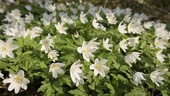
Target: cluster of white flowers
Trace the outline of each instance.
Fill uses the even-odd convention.
[[[76,52],[82,55],[83,58],[75,58],[80,59],[72,64],[69,68],[71,80],[78,86],[80,84],[84,84],[84,79],[88,78],[82,69],[83,64],[79,63],[84,60],[90,63],[94,61],[94,64],[89,65],[90,70],[94,71],[94,76],[97,76],[98,74],[104,78],[111,68],[107,66],[108,60],[102,58],[98,59],[99,57],[94,54],[100,49],[100,44],[102,40],[102,46],[106,52],[114,53],[115,52],[122,54],[125,64],[132,68],[134,63],[142,62],[142,58],[143,52],[142,48],[136,49],[134,48],[142,43],[142,35],[148,30],[152,29],[156,32],[152,33],[155,35],[153,42],[146,46],[154,49],[154,53],[156,60],[162,64],[166,61],[167,56],[164,54],[164,50],[166,50],[169,43],[170,37],[170,32],[166,30],[166,24],[156,22],[152,21],[148,21],[148,16],[144,14],[135,13],[133,16],[130,8],[122,9],[119,6],[115,9],[108,9],[101,7],[96,7],[89,3],[82,3],[76,8],[71,6],[75,3],[60,4],[56,4],[50,0],[43,0],[45,1],[37,0],[28,0],[32,4],[34,2],[47,11],[41,14],[39,21],[31,27],[26,26],[32,23],[35,19],[34,13],[31,13],[32,8],[31,5],[26,5],[25,8],[28,12],[28,14],[23,15],[19,9],[14,9],[6,13],[4,21],[6,22],[2,27],[4,36],[10,37],[5,41],[0,39],[0,59],[7,58],[7,56],[11,58],[15,58],[13,51],[17,50],[21,46],[14,44],[13,45],[13,41],[22,36],[24,40],[27,37],[34,41],[37,37],[38,43],[42,46],[38,50],[47,55],[47,58],[54,62],[49,65],[49,72],[51,72],[53,78],[57,79],[59,74],[64,75],[65,73],[65,63],[59,63],[60,56],[59,53],[60,53],[55,47],[56,43],[54,39],[56,34],[63,36],[71,35],[69,28],[74,26],[78,26],[77,22],[83,25],[88,24],[94,29],[98,31],[106,33],[109,29],[106,25],[116,26],[119,33],[113,32],[113,34],[119,34],[118,50],[114,51],[115,44],[112,37],[92,37],[88,42],[84,36],[83,40],[80,45],[76,45]],[[10,79],[4,79],[4,75],[0,72],[0,78],[3,79],[3,83],[10,83],[8,90],[10,91],[15,90],[15,94],[19,92],[20,88],[27,89],[27,84],[31,82],[23,76],[25,71],[21,70],[16,74],[18,75],[12,74],[9,75]],[[161,86],[158,84],[163,84],[163,80],[165,80],[163,76],[168,69],[165,69],[164,71],[156,70],[150,73],[150,80],[158,86]],[[146,81],[145,77],[143,72],[134,72],[133,76],[133,82],[135,85],[142,84],[142,80]],[[50,32],[44,32],[44,27],[48,27],[52,26],[55,31],[52,35]],[[81,33],[80,34],[76,29],[74,35],[78,41],[81,36]],[[0,13],[4,13],[6,9],[4,7],[0,7]],[[120,15],[124,16],[122,20],[117,19]],[[13,0],[9,0],[8,4],[14,2]],[[47,33],[49,34],[45,37],[43,36]],[[71,16],[68,12],[67,11],[71,12]]]

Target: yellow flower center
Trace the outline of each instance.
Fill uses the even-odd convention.
[[[44,45],[49,45],[49,41],[47,40],[45,40],[44,43]]]
[[[52,69],[54,69],[55,70],[59,68],[59,66],[55,64],[53,64],[51,65]]]
[[[101,70],[102,68],[102,64],[96,64],[95,68],[98,70]]]
[[[87,50],[84,50],[81,52],[86,53],[87,53]]]
[[[161,42],[157,41],[156,40],[155,45],[160,45],[160,43]]]
[[[2,51],[6,51],[7,49],[7,47],[2,47]]]
[[[23,79],[23,76],[18,75],[13,79],[17,82],[15,83],[22,83]]]

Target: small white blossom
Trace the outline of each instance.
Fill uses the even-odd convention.
[[[58,51],[54,50],[52,50],[48,52],[48,58],[52,59],[54,61],[58,60],[58,55],[59,57]]]
[[[51,21],[54,19],[55,19],[53,15],[54,14],[49,14],[45,12],[44,14],[43,12],[43,18],[40,20],[44,22],[43,23],[45,26],[50,25]]]
[[[59,18],[61,18],[61,21],[67,24],[73,24],[73,21],[70,16],[69,18],[67,15],[63,15]]]
[[[103,47],[107,50],[112,51],[110,48],[111,46],[112,48],[113,44],[109,44],[109,38],[106,38],[106,40],[103,39]]]
[[[97,58],[96,60],[95,58],[95,63],[90,66],[90,69],[93,70],[94,70],[94,76],[97,76],[99,74],[103,77],[107,76],[105,74],[105,72],[110,70],[110,68],[106,66],[107,60],[105,59],[100,60]]]
[[[100,11],[98,11],[95,15],[95,16],[97,20],[98,21],[102,21],[103,19],[100,15]]]
[[[128,44],[130,46],[134,46],[139,43],[139,37],[133,37],[131,38],[127,38]]]
[[[32,20],[33,22],[34,18],[32,13],[31,15],[30,11],[28,15],[25,15],[25,23],[31,23]]]
[[[118,28],[119,32],[122,34],[123,34],[127,33],[126,28],[126,24],[122,24],[123,22],[123,21],[119,23]]]
[[[42,34],[43,29],[40,29],[42,28],[35,26],[37,27],[33,27],[30,31],[30,29],[27,29],[24,35],[24,37],[29,36],[30,36],[31,39],[35,38],[39,36],[40,36],[41,32]]]
[[[70,75],[73,82],[74,83],[75,83],[77,87],[79,84],[84,84],[84,80],[82,80],[86,78],[86,76],[84,76],[84,74],[82,70],[80,69],[83,65],[84,64],[80,64],[80,60],[79,60],[75,62],[71,65],[70,70]]]
[[[166,49],[167,42],[166,41],[159,38],[156,38],[154,43],[156,48],[162,49]]]
[[[140,72],[136,72],[133,76],[133,83],[137,86],[139,85],[137,84],[142,84],[142,80],[146,80],[143,76],[144,73]]]
[[[56,9],[56,5],[54,4],[48,4],[50,5],[46,5],[45,8],[50,12],[54,12]]]
[[[85,15],[82,11],[80,14],[80,21],[84,24],[88,22],[88,20],[86,16],[86,13]]]
[[[89,62],[91,57],[93,57],[95,56],[91,53],[95,52],[96,48],[95,50],[94,46],[91,46],[91,44],[87,44],[84,40],[82,46],[83,47],[78,47],[77,49],[78,53],[81,53],[82,54],[84,59]]]
[[[109,13],[106,14],[106,18],[107,18],[109,24],[116,24],[118,21],[117,22],[116,17],[114,13],[109,12]]]
[[[160,51],[156,52],[156,58],[162,63],[166,60],[163,58],[167,57],[163,54],[162,53],[163,50],[158,50]]]
[[[168,41],[170,38],[170,32],[169,32],[166,30],[161,29],[163,30],[160,29],[160,31],[158,28],[156,31],[155,29],[155,34],[157,37],[158,38],[163,39],[161,40]]]
[[[4,29],[4,34],[8,36],[12,36],[12,37],[16,38],[24,36],[25,29],[25,25],[23,23],[22,25],[15,23],[15,24],[11,26],[12,25],[6,25]]]
[[[4,76],[0,71],[0,78],[3,79],[4,79],[3,75]]]
[[[127,46],[128,46],[127,40],[125,39],[123,39],[123,40],[119,42],[119,45],[121,49],[122,49],[125,53],[128,48]]]
[[[132,67],[131,63],[136,63],[138,61],[136,60],[141,60],[141,58],[139,57],[141,53],[137,52],[133,52],[124,57],[125,62],[131,67]]]
[[[65,27],[64,28],[64,24],[66,23],[62,22],[63,23],[57,22],[59,23],[55,24],[55,27],[60,34],[67,34],[66,30],[69,28]]]
[[[139,34],[141,34],[142,30],[143,32],[144,30],[143,26],[139,23],[138,24],[137,20],[132,20],[128,25],[128,33]]]
[[[92,26],[96,29],[100,29],[104,31],[106,31],[106,29],[102,24],[98,23],[98,21],[94,18],[92,22]]]
[[[16,95],[19,91],[21,87],[22,88],[25,90],[27,89],[27,84],[31,82],[26,78],[24,76],[24,72],[25,71],[21,70],[15,75],[16,74],[9,74],[9,77],[11,78],[5,79],[4,78],[3,83],[10,83],[9,88],[8,86],[8,91],[12,91],[14,89]]]
[[[53,37],[52,39],[50,33],[46,38],[41,40],[40,43],[41,45],[42,43],[41,51],[45,51],[45,53],[48,53],[51,49],[52,46],[53,48],[53,42],[54,44],[53,39]]]
[[[6,16],[5,20],[7,21],[15,24],[15,23],[19,23],[23,22],[23,18],[21,18],[21,14],[19,9],[14,9],[10,12],[12,13],[7,13]]]
[[[14,45],[13,44],[13,39],[9,38],[11,39],[9,39],[5,42],[1,40],[0,41],[0,57],[5,58],[7,57],[5,56],[11,57],[9,58],[14,58],[14,55],[12,51],[18,48],[20,46]]]
[[[53,78],[57,78],[58,76],[58,74],[64,74],[64,70],[60,68],[65,66],[64,65],[63,63],[52,63],[50,66],[49,72],[53,72],[52,73]]]
[[[94,38],[88,42],[88,44],[90,47],[90,48],[94,49],[98,49],[98,45],[101,43],[97,42],[96,43],[97,38]]]
[[[164,77],[161,76],[168,70],[163,71],[157,70],[152,72],[151,71],[150,78],[154,84],[155,83],[159,88],[159,83],[162,84],[163,84]]]
[[[153,22],[149,21],[151,22],[146,22],[144,23],[144,27],[147,29],[151,29],[152,25],[153,27]]]
[[[128,23],[131,21],[131,16],[130,15],[126,15],[124,18],[124,21]]]
[[[33,8],[29,5],[25,5],[27,6],[23,6],[29,11],[33,10],[31,9]]]

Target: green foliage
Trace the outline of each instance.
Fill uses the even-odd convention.
[[[95,17],[87,12],[90,5],[85,4],[83,5],[85,8],[83,12],[88,13],[87,16],[88,22],[84,24],[79,19],[73,20],[73,24],[64,24],[68,28],[66,34],[62,34],[55,28],[55,24],[62,22],[62,18],[59,15],[66,13],[70,19],[73,13],[69,7],[78,9],[79,3],[61,5],[66,7],[67,10],[63,11],[63,10],[56,9],[54,13],[49,13],[46,8],[41,7],[36,3],[31,3],[30,5],[33,9],[29,12],[34,15],[34,20],[29,23],[25,23],[25,30],[34,28],[36,26],[40,27],[43,31],[36,38],[31,38],[31,35],[26,36],[22,36],[13,38],[13,44],[20,47],[12,51],[14,58],[7,57],[2,58],[0,51],[0,72],[5,73],[4,78],[9,78],[8,74],[17,72],[20,70],[24,70],[26,79],[27,77],[31,82],[27,90],[30,88],[34,88],[38,93],[41,93],[45,96],[112,96],[154,96],[154,92],[160,92],[164,96],[170,96],[169,88],[170,82],[168,81],[170,76],[170,72],[166,72],[163,76],[164,80],[164,84],[160,84],[159,88],[150,78],[150,73],[156,70],[160,70],[162,71],[170,66],[170,46],[169,48],[170,43],[167,42],[166,50],[165,48],[162,53],[166,56],[163,63],[158,60],[155,53],[161,49],[155,47],[154,43],[156,38],[157,38],[154,27],[149,28],[151,29],[146,29],[139,34],[131,34],[130,32],[126,34],[120,34],[118,27],[118,23],[123,22],[123,23],[128,25],[129,22],[125,22],[124,18],[126,14],[122,14],[116,17],[117,23],[115,24],[109,24],[106,16],[105,11],[100,10],[99,14],[104,20],[97,22],[105,27],[106,27],[106,31],[99,29],[94,28],[92,24]],[[81,47],[83,42],[87,43],[94,38],[98,38],[94,41],[99,43],[98,47],[95,52],[91,52],[94,56],[90,58],[89,63],[82,55],[82,53],[78,52],[78,48]],[[84,84],[81,83],[77,86],[72,80],[70,74],[70,68],[75,61],[80,60],[79,64],[84,65],[80,68],[86,77],[87,78],[83,78]],[[103,59],[107,60],[106,66],[110,69],[105,72],[106,77],[102,77],[99,73],[97,76],[94,76],[94,71],[90,70],[90,66],[95,63],[95,58]],[[41,42],[48,36],[49,33],[53,41],[52,46],[50,46],[49,50],[54,50],[58,52],[57,55],[58,55],[56,60],[51,59],[49,55],[49,51],[45,52],[42,48]],[[126,52],[123,51],[119,43],[124,39],[133,38],[131,37],[139,37],[139,43],[134,46],[128,46]],[[129,66],[125,60],[125,56],[135,51],[141,53],[140,58],[142,59],[132,63],[132,66]],[[57,78],[54,78],[53,73],[51,70],[51,63],[63,63],[65,66],[60,68],[65,71],[63,74],[57,74]],[[10,12],[16,8],[20,9],[22,15],[21,16],[24,20],[25,15],[29,13],[25,8],[25,3],[21,3],[20,5],[11,4],[11,6],[7,6],[6,10]],[[11,22],[5,21],[4,23],[3,18],[0,22],[5,25],[0,26],[0,40],[4,41],[13,36],[9,36],[3,33],[5,29],[6,30],[4,26]],[[137,72],[143,72],[146,80],[142,80],[142,83],[137,86],[134,83],[134,79],[133,75]],[[51,21],[49,25],[43,24],[43,13],[53,14],[56,19],[55,23]],[[109,48],[113,51],[107,50],[104,46],[102,41],[109,37],[109,44],[114,45]],[[80,18],[81,9],[76,11],[78,12],[74,14],[78,18]],[[3,14],[0,13],[0,17],[5,18],[4,14],[8,13],[7,11]],[[145,20],[139,23],[143,24],[147,21]],[[96,6],[94,10],[99,10]],[[170,29],[169,24],[166,29]],[[130,29],[126,28],[124,29],[128,31]],[[8,85],[4,85],[6,89]]]

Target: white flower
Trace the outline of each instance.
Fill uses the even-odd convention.
[[[113,46],[113,44],[109,44],[109,38],[106,38],[106,40],[103,39],[103,46],[106,50],[113,51],[110,49],[109,48]]]
[[[116,18],[114,13],[110,12],[108,13],[106,13],[106,17],[109,24],[116,24],[117,23]]]
[[[128,44],[130,46],[134,46],[139,43],[139,37],[133,37],[131,38],[127,38]]]
[[[81,61],[79,60],[75,62],[71,65],[70,70],[70,75],[73,82],[74,84],[75,82],[77,87],[79,84],[84,84],[84,80],[83,79],[87,78],[85,77],[83,71],[79,68],[83,66],[83,64],[78,63]]]
[[[106,18],[107,18],[109,24],[116,24],[117,23],[116,18],[114,13],[109,12],[109,13],[106,14]]]
[[[144,73],[140,72],[136,72],[133,76],[133,83],[137,86],[139,85],[137,84],[142,84],[142,80],[146,80],[143,76]]]
[[[131,16],[130,15],[126,15],[124,18],[124,21],[128,23],[131,21]]]
[[[94,18],[92,22],[92,26],[96,29],[99,29],[99,24],[95,18]]]
[[[58,51],[54,50],[52,50],[48,52],[48,58],[52,59],[54,61],[58,60],[58,55],[59,57]]]
[[[14,58],[14,55],[12,51],[18,48],[19,46],[11,44],[13,43],[13,39],[9,38],[11,39],[9,39],[5,42],[1,40],[0,41],[0,57],[5,58],[7,57],[5,56],[9,56],[10,58]]]
[[[4,76],[0,71],[0,78],[4,79],[4,77],[2,76]]]
[[[35,38],[39,36],[41,35],[39,34],[41,34],[43,30],[39,27],[35,26],[37,27],[33,27],[31,30],[29,29],[28,28],[24,35],[24,37],[29,36],[30,36],[31,39]]]
[[[156,48],[162,49],[166,49],[167,42],[165,40],[158,38],[156,38],[154,43]]]
[[[128,48],[127,46],[128,46],[127,40],[125,39],[123,39],[123,40],[119,42],[119,45],[121,49],[122,49],[125,53]]]
[[[136,60],[141,60],[141,58],[139,57],[141,53],[137,52],[132,52],[132,53],[127,55],[127,56],[124,57],[125,62],[131,67],[132,67],[131,63],[136,63],[138,61]]]
[[[163,54],[162,53],[163,50],[158,50],[160,51],[156,52],[156,58],[162,63],[166,60],[163,58],[167,57]]]
[[[28,15],[25,15],[25,23],[31,23],[32,20],[34,20],[33,14],[31,14],[30,11]]]
[[[46,5],[45,8],[50,12],[54,12],[56,9],[56,5],[54,4],[48,4],[50,5]]]
[[[55,24],[55,27],[60,34],[67,34],[66,31],[68,28],[63,26],[65,25],[64,24],[66,23],[62,22],[63,23],[57,22],[59,23]]]
[[[16,37],[16,38],[24,36],[25,29],[25,25],[23,23],[22,25],[15,23],[15,24],[11,26],[12,25],[6,25],[4,29],[4,34],[10,36]]]
[[[19,23],[23,21],[22,19],[24,18],[21,18],[21,14],[19,9],[15,9],[10,12],[12,13],[7,13],[5,20],[9,21],[7,22],[15,23]]]
[[[43,12],[43,18],[40,20],[44,22],[43,23],[45,26],[50,25],[50,24],[52,20],[53,18],[54,20],[54,18],[53,14],[49,14],[45,12],[44,14]]]
[[[64,65],[63,63],[52,63],[50,66],[49,72],[53,72],[52,73],[53,78],[57,78],[58,74],[64,74],[64,70],[60,68],[65,66]]]
[[[106,29],[102,24],[98,23],[98,21],[94,18],[92,22],[92,26],[96,29],[100,29],[104,31],[106,31]]]
[[[8,86],[8,91],[12,91],[14,89],[16,95],[19,91],[21,87],[22,88],[25,90],[27,89],[27,84],[31,82],[26,78],[24,76],[24,72],[25,71],[21,70],[15,75],[16,74],[9,74],[9,77],[11,78],[5,79],[4,78],[3,83],[10,83],[9,88]]]
[[[156,34],[157,38],[159,38],[165,41],[168,41],[170,39],[170,35],[168,31],[164,29],[156,29],[155,32],[155,36]]]
[[[153,27],[153,22],[149,21],[151,22],[146,22],[144,23],[144,27],[147,29],[151,29],[152,25]]]
[[[142,31],[144,31],[144,29],[142,25],[140,24],[141,23],[136,21],[138,20],[132,20],[128,25],[128,33],[139,34],[141,34]]]
[[[23,6],[29,11],[33,10],[31,9],[33,8],[29,5],[25,5],[27,6]]]
[[[49,33],[48,36],[46,38],[41,40],[40,43],[41,45],[42,43],[41,51],[45,51],[45,53],[48,53],[49,49],[50,51],[52,46],[53,48],[53,42],[54,44],[52,37],[51,39],[51,35]]]
[[[161,76],[165,73],[158,70],[155,71],[151,72],[150,77],[150,78],[154,84],[155,83],[159,88],[159,83],[163,84],[164,77]]]
[[[100,12],[98,11],[95,15],[95,16],[98,21],[102,21],[104,19],[100,16]]]
[[[93,57],[95,56],[91,53],[95,52],[96,48],[95,50],[93,45],[92,47],[91,44],[87,44],[85,43],[87,42],[83,41],[82,47],[78,47],[77,49],[78,53],[81,53],[82,54],[84,59],[89,62],[91,57]]]
[[[122,24],[123,22],[123,21],[119,23],[118,28],[119,32],[122,34],[123,34],[127,33],[126,28],[126,24]]]
[[[82,12],[81,12],[80,16],[80,20],[84,25],[87,21],[88,23],[88,18],[87,20],[86,14],[85,14]]]
[[[105,77],[105,72],[110,70],[109,67],[106,66],[106,64],[107,60],[105,59],[100,60],[97,58],[96,60],[95,58],[95,63],[90,66],[90,69],[93,70],[94,70],[94,76],[97,76],[99,74],[103,77]]]
[[[94,38],[88,42],[88,44],[90,47],[90,48],[94,49],[98,49],[98,45],[101,43],[94,41],[98,39],[96,38]]]

